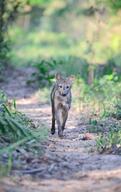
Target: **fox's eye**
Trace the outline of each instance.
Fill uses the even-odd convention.
[[[70,86],[66,86],[67,90],[69,87]]]
[[[59,85],[59,88],[62,88],[62,85]]]

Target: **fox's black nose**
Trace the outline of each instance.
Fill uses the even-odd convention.
[[[66,96],[66,94],[62,94],[62,96]]]

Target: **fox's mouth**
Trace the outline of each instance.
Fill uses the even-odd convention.
[[[67,96],[65,95],[67,94],[62,94],[63,97]]]

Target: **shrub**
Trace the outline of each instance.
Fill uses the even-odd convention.
[[[0,94],[0,139],[7,142],[12,143],[19,140],[20,139],[24,138],[22,137],[32,136],[31,128],[33,127],[31,120],[28,119],[25,115],[21,113],[16,110],[16,104],[14,99],[12,102],[9,102],[5,94],[1,91]]]

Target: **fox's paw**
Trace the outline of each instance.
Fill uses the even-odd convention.
[[[55,129],[51,129],[51,134],[54,135],[55,133]]]
[[[63,138],[63,133],[64,132],[60,131],[59,130],[58,135],[60,138]]]

